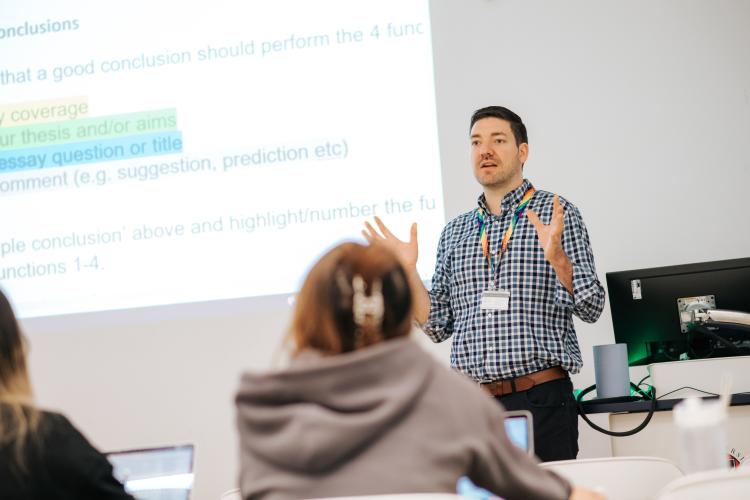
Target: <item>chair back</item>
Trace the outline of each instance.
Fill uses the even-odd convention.
[[[455,494],[441,493],[411,493],[407,494],[393,494],[338,497],[327,499],[319,498],[314,500],[460,500],[461,497]],[[241,500],[240,489],[233,489],[226,492],[221,496],[220,500]]]
[[[221,495],[220,500],[242,500],[241,494],[239,488],[235,488],[225,492]]]
[[[686,475],[671,482],[663,488],[659,495],[657,500],[703,500],[707,499],[726,500],[736,500],[750,498],[750,468],[741,467],[737,469],[709,471]]]
[[[391,494],[369,495],[356,496],[340,497],[320,498],[309,500],[457,500],[466,499],[466,497],[462,497],[456,494],[444,493],[406,493],[404,494]]]
[[[655,498],[661,489],[672,481],[683,476],[682,471],[672,462],[665,459],[653,457],[610,457],[600,458],[559,461],[542,463],[542,467],[551,470],[568,479],[571,483],[601,492],[610,500],[643,500]]]

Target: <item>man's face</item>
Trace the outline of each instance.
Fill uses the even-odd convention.
[[[522,166],[528,155],[528,145],[524,143],[517,145],[509,122],[498,118],[491,117],[478,120],[471,129],[471,157],[476,179],[485,188],[509,188],[522,181]]]

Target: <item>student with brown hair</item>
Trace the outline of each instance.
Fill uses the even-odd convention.
[[[241,455],[240,487],[243,498],[313,498],[352,495],[422,492],[456,492],[456,481],[463,476],[505,498],[563,499],[588,497],[589,492],[574,488],[559,476],[539,468],[533,459],[510,443],[504,431],[503,409],[475,384],[439,363],[408,337],[412,320],[412,298],[406,273],[395,256],[383,246],[346,243],[331,250],[312,268],[297,298],[290,335],[293,345],[291,367],[273,374],[244,374],[237,399]]]
[[[39,410],[34,404],[31,385],[27,368],[25,342],[10,304],[5,295],[0,290],[0,497],[4,500],[40,500],[133,499],[125,491],[123,487],[112,475],[112,467],[104,456],[94,449],[63,415]]]

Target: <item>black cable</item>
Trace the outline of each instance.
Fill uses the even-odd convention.
[[[645,386],[647,387],[646,391],[647,397],[647,399],[653,399],[655,396],[655,390],[653,386],[649,384],[641,384],[637,387]]]
[[[675,357],[670,356],[670,355],[666,353],[668,352],[665,350],[658,353],[669,361],[679,361],[681,360],[679,356]]]
[[[603,428],[592,422],[585,413],[582,397],[595,389],[595,385],[590,386],[579,393],[575,398],[577,405],[579,414],[586,423],[592,428],[606,435],[617,437],[625,437],[633,435],[639,432],[645,428],[651,420],[656,409],[656,405],[657,401],[669,395],[684,389],[691,389],[712,396],[721,396],[718,394],[689,386],[684,386],[665,393],[657,398],[652,394],[648,394],[644,392],[632,382],[630,385],[647,400],[651,400],[651,405],[647,415],[643,422],[633,429],[626,431],[612,431]],[[639,385],[650,376],[650,375],[640,380]],[[750,394],[750,392],[739,392],[734,394]]]
[[[705,334],[706,329],[700,329],[695,325],[691,325],[691,327],[686,333],[688,356],[692,359],[703,359],[712,357],[716,349],[714,345],[709,340],[708,344],[708,348],[703,351],[700,351],[696,348],[699,347],[699,340],[704,339],[710,339],[711,337]]]
[[[742,350],[731,342],[723,337],[703,326],[699,325],[693,325],[693,326],[689,333],[695,332],[715,340],[716,341],[721,344],[734,354],[738,355],[742,354]],[[711,355],[715,349],[712,349],[710,353]]]
[[[657,399],[661,399],[671,394],[679,391],[685,389],[690,389],[707,394],[713,396],[719,396],[719,394],[714,393],[700,389],[689,386],[684,386],[679,388],[678,388],[668,392],[658,397]]]
[[[713,326],[730,329],[741,332],[746,333],[750,333],[750,325],[748,325],[737,323],[721,322],[713,320],[709,320],[704,324],[708,326]]]
[[[582,401],[582,397],[596,387],[595,385],[589,387],[580,392],[575,399],[578,407],[579,414],[586,423],[592,428],[606,435],[617,437],[624,437],[633,435],[644,429],[648,424],[652,418],[656,408],[656,398],[647,395],[638,387],[631,383],[630,385],[638,392],[644,396],[644,399],[651,399],[651,405],[648,413],[643,422],[636,427],[627,431],[612,431],[601,427],[591,421],[586,414]]]
[[[690,386],[682,386],[682,387],[675,389],[664,394],[655,399],[661,399],[669,395],[681,390],[686,389],[691,389],[698,392],[701,392],[708,395],[713,396],[719,397],[721,394],[714,393],[700,389]],[[732,395],[749,395],[750,392],[738,392],[736,393],[732,393]]]

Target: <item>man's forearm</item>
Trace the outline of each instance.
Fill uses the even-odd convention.
[[[409,285],[411,289],[414,303],[413,312],[414,319],[419,323],[422,324],[426,322],[428,318],[430,310],[430,298],[428,292],[423,283],[416,269],[413,269],[408,272]]]
[[[572,264],[565,252],[561,250],[558,254],[549,261],[555,271],[558,279],[570,294],[573,295],[573,271]]]

